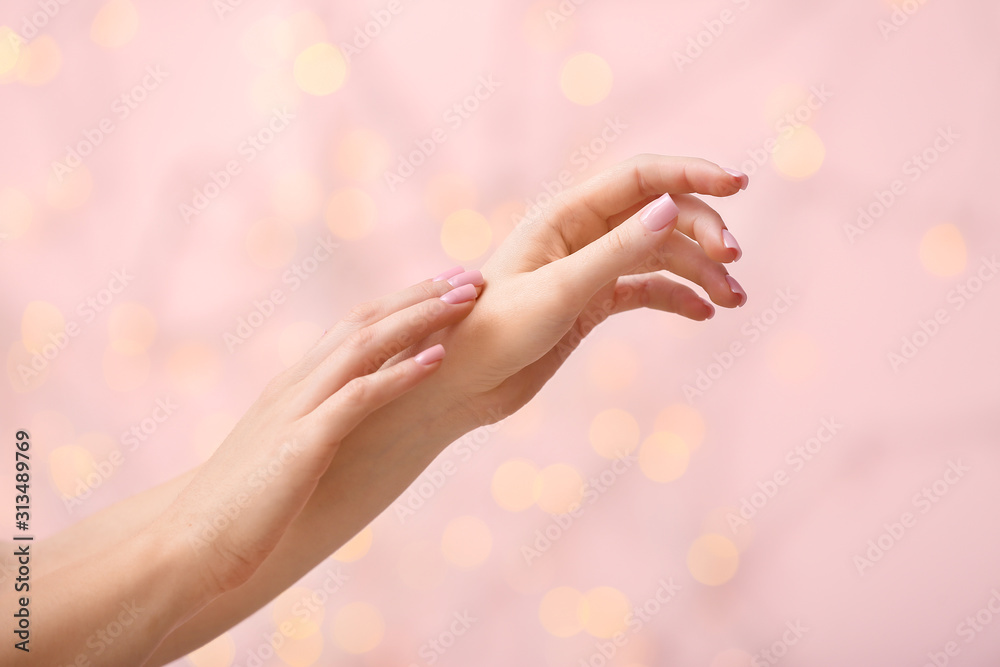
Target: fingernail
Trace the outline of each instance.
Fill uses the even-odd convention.
[[[722,229],[722,236],[725,248],[736,249],[737,254],[734,261],[738,261],[742,256],[742,251],[738,243],[733,235],[726,229]]]
[[[432,279],[434,281],[446,280],[463,272],[464,268],[460,266],[457,266],[439,275]]]
[[[451,290],[439,298],[443,301],[453,305],[463,303],[475,299],[477,295],[477,291],[475,286],[471,284],[466,284]]]
[[[716,310],[713,304],[706,300],[702,299],[703,303],[706,305],[710,312],[706,319],[711,319],[716,315]]]
[[[742,301],[738,304],[741,308],[747,301],[747,294],[738,282],[731,276],[727,274],[726,280],[732,292],[740,296]]]
[[[652,232],[657,232],[663,230],[673,221],[678,217],[679,210],[669,194],[664,194],[659,198],[646,206],[639,214],[639,219],[646,229]]]
[[[414,358],[417,363],[425,366],[430,365],[442,359],[445,355],[444,345],[438,344],[430,348],[429,348],[418,354]]]
[[[732,169],[728,168],[723,168],[727,173],[739,179],[740,179],[740,189],[745,190],[748,186],[749,181],[749,177],[744,173],[737,170]]]
[[[476,286],[480,286],[485,282],[482,273],[476,269],[472,271],[465,271],[448,279],[448,283],[453,287],[458,287],[469,284]]]

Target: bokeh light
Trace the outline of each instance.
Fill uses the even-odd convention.
[[[19,80],[23,83],[30,86],[41,86],[53,80],[62,68],[62,54],[60,48],[51,36],[44,34],[21,46],[21,52],[15,64],[15,71]]]
[[[482,214],[470,209],[461,209],[448,215],[443,224],[441,232],[441,241],[444,251],[452,258],[461,262],[469,261],[477,258],[487,251],[492,241],[492,231],[488,221]]]
[[[320,632],[325,613],[325,607],[316,596],[314,590],[303,586],[292,586],[280,594],[271,605],[271,615],[276,626],[280,628],[284,627],[281,633],[293,639],[301,639]]]
[[[635,450],[639,443],[640,431],[638,423],[630,413],[620,408],[611,408],[598,413],[592,420],[589,430],[589,440],[594,450],[603,457],[610,459],[618,458]]]
[[[505,510],[516,512],[522,511],[532,506],[539,498],[542,488],[542,481],[539,477],[539,472],[535,465],[529,461],[522,459],[512,459],[501,464],[494,473],[491,486],[492,495],[497,504]]]
[[[539,619],[543,628],[553,636],[563,638],[570,637],[577,634],[583,630],[583,621],[585,598],[581,592],[571,587],[564,586],[550,589],[542,598],[539,607]]]
[[[573,56],[566,61],[562,68],[560,76],[560,87],[563,93],[569,101],[581,105],[588,106],[596,104],[607,98],[611,91],[613,82],[612,70],[606,61],[598,55],[591,53],[581,53]]]
[[[558,463],[546,467],[540,473],[538,478],[540,483],[541,490],[537,500],[538,507],[542,510],[551,514],[566,514],[582,503],[584,488],[584,481],[581,475],[573,466],[563,463]]]
[[[293,71],[295,80],[300,89],[309,94],[319,96],[329,95],[339,89],[347,78],[347,63],[337,46],[322,42],[307,47],[296,57]]]
[[[7,240],[22,238],[30,228],[34,219],[34,208],[28,197],[20,190],[10,187],[2,187],[0,191],[0,235],[5,235]]]
[[[57,176],[53,174],[49,176],[46,192],[46,202],[54,209],[61,211],[69,211],[80,208],[89,200],[93,187],[93,179],[90,171],[84,164],[73,168],[70,172]]]
[[[335,643],[345,652],[353,654],[361,654],[369,652],[380,644],[385,634],[385,625],[382,615],[374,605],[366,602],[358,601],[343,606],[336,613],[332,622],[332,636]]]
[[[23,346],[30,352],[45,352],[46,357],[55,356],[57,350],[64,349],[69,342],[69,337],[64,331],[66,327],[66,321],[59,308],[52,303],[41,301],[31,301],[26,306],[22,316],[21,329]]]
[[[603,586],[589,590],[584,597],[584,602],[581,608],[581,613],[586,631],[595,637],[608,639],[617,633],[626,631],[627,620],[631,610],[631,605],[628,599],[622,592],[615,588],[607,586]]]
[[[680,436],[688,446],[691,451],[697,450],[703,442],[706,434],[707,426],[702,413],[695,407],[682,403],[676,403],[666,407],[657,414],[654,424],[655,431],[666,431]]]
[[[343,545],[333,554],[333,558],[341,562],[354,562],[366,555],[372,546],[374,535],[372,528],[369,526],[363,529],[356,535]]]
[[[92,40],[100,46],[107,48],[119,48],[129,43],[136,34],[139,24],[139,18],[137,10],[130,0],[109,0],[99,10],[91,25],[90,34]]]
[[[686,471],[690,457],[689,449],[681,437],[671,432],[657,431],[644,440],[639,451],[639,464],[644,475],[653,481],[664,483],[676,480]]]
[[[824,161],[826,153],[824,144],[817,133],[810,127],[806,125],[799,125],[792,130],[782,134],[778,137],[777,146],[772,156],[773,164],[778,173],[792,180],[804,180],[814,175],[821,167]]]
[[[927,230],[922,237],[919,250],[919,255],[922,266],[933,275],[941,277],[952,277],[960,274],[965,270],[967,262],[967,253],[966,244],[961,231],[956,225],[948,223],[935,226]]]
[[[696,539],[690,548],[687,559],[687,565],[690,572],[696,581],[709,586],[719,586],[731,580],[736,573],[739,565],[739,551],[732,541],[722,535],[716,534],[705,534]]]

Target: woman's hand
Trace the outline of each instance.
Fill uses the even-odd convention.
[[[670,271],[701,286],[715,304],[730,308],[744,305],[747,295],[723,265],[739,259],[741,250],[718,213],[690,193],[729,197],[747,186],[747,177],[701,159],[645,155],[631,159],[556,197],[547,210],[517,227],[482,269],[488,285],[474,314],[459,325],[431,338],[448,346],[451,364],[431,382],[451,396],[450,400],[468,412],[470,425],[489,423],[518,409],[540,389],[594,325],[615,313],[646,306],[697,320],[711,319],[716,310],[690,288],[666,277],[660,270]]]
[[[309,500],[346,435],[370,413],[420,384],[440,367],[445,348],[437,344],[405,361],[382,368],[385,361],[401,350],[465,318],[471,312],[483,279],[479,272],[472,272],[444,281],[426,281],[401,292],[360,306],[327,333],[299,363],[274,379],[210,459],[150,529],[161,535],[180,536],[196,553],[197,570],[208,590],[219,595],[240,586],[256,571]]]

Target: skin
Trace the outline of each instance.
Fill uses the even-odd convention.
[[[518,226],[481,270],[486,281],[476,300],[450,306],[438,299],[452,288],[445,281],[427,281],[358,307],[331,329],[301,361],[275,378],[206,464],[160,486],[126,500],[33,547],[31,594],[31,655],[13,649],[9,641],[0,648],[2,664],[161,665],[185,655],[256,611],[332,554],[397,498],[446,446],[468,431],[513,413],[534,396],[590,330],[610,315],[638,308],[653,308],[697,320],[710,319],[715,310],[690,288],[666,277],[665,270],[699,284],[715,304],[732,309],[744,301],[727,283],[725,266],[739,254],[724,244],[722,218],[692,193],[714,196],[735,195],[746,181],[703,159],[642,155],[616,166],[556,198],[548,210]],[[651,231],[640,222],[641,210],[668,192],[679,213],[663,230]],[[422,366],[412,356],[439,343],[447,352],[445,360]],[[102,642],[98,633],[119,623],[125,628],[112,642]],[[16,609],[16,600],[6,583],[0,604]]]

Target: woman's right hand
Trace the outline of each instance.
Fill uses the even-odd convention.
[[[466,430],[497,420],[519,409],[544,385],[588,332],[601,320],[626,310],[648,307],[696,320],[711,319],[716,309],[689,287],[666,276],[663,270],[689,280],[703,288],[712,302],[728,309],[744,305],[748,296],[725,268],[743,254],[720,215],[692,193],[722,197],[732,196],[748,186],[747,176],[698,158],[641,155],[609,169],[577,187],[558,194],[546,210],[519,225],[482,268],[488,284],[472,317],[432,338],[447,345],[451,364],[430,382],[454,412],[463,412]]]

